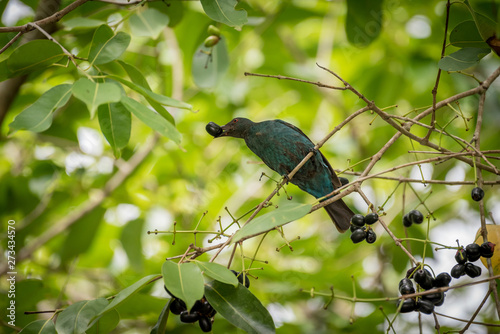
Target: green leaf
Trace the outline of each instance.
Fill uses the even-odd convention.
[[[129,222],[123,227],[121,235],[120,240],[129,260],[130,263],[133,269],[140,273],[143,269],[143,255],[141,237],[142,237],[143,219],[137,219]]]
[[[110,333],[118,324],[120,320],[119,314],[116,310],[112,310],[99,317],[93,321],[89,326],[85,333],[88,334],[99,334]]]
[[[157,39],[162,30],[167,26],[169,21],[169,17],[157,10],[152,8],[149,8],[143,11],[138,11],[133,15],[131,16],[129,21],[130,23],[132,34],[143,37],[150,37],[154,39]]]
[[[205,283],[205,296],[209,302],[216,311],[233,325],[244,330],[248,333],[262,334],[269,333],[275,333],[275,326],[272,318],[268,311],[256,297],[246,288],[239,283],[236,287],[216,281]]]
[[[21,334],[55,334],[57,333],[54,324],[51,319],[46,319],[48,320],[40,320],[34,321],[30,323],[19,332]]]
[[[149,84],[143,74],[135,67],[129,64],[122,61],[118,60],[118,62],[124,69],[127,73],[132,82],[139,86],[151,91]],[[155,101],[147,95],[143,95],[151,106],[161,115],[171,123],[175,126],[175,121],[171,114],[165,109],[162,105]],[[189,105],[189,110],[192,107]]]
[[[166,327],[169,314],[169,309],[171,301],[172,303],[172,298],[164,307],[161,312],[158,318],[158,320],[154,327],[152,329],[150,333],[151,334],[162,334],[166,333]]]
[[[179,264],[171,261],[165,261],[162,267],[162,272],[165,286],[174,296],[184,301],[189,309],[193,306],[195,302],[203,297],[204,287],[204,281],[200,270],[196,264],[192,263],[183,263]]]
[[[220,22],[232,27],[240,27],[246,23],[247,23],[247,12],[244,10],[236,10],[235,7],[237,4],[237,0],[201,0],[201,2],[203,9],[208,16],[215,21]]]
[[[117,294],[107,307],[102,310],[97,316],[100,316],[111,310],[115,309],[119,305],[121,304],[131,296],[133,295],[145,286],[150,282],[160,277],[160,275],[149,275],[144,277],[135,283],[124,289]]]
[[[203,43],[197,48],[193,57],[192,72],[193,79],[196,85],[201,88],[214,88],[220,79],[226,72],[229,66],[229,58],[225,41],[222,37],[219,42],[214,47],[210,48],[205,47]]]
[[[71,96],[72,85],[68,84],[62,84],[64,85],[59,85],[52,88],[43,94],[38,100],[15,117],[14,121],[8,125],[10,128],[16,130],[27,130],[35,132],[41,132],[46,130],[51,126],[53,117],[53,112],[59,108],[65,105]]]
[[[378,37],[382,29],[383,18],[382,15],[382,6],[383,0],[347,0],[347,12],[345,29],[348,40],[351,44],[360,47],[366,47]]]
[[[94,300],[89,300],[77,302],[71,305],[58,315],[56,323],[56,330],[58,334],[84,334],[91,320],[105,308],[110,303],[104,298],[99,298]]]
[[[106,23],[105,22],[100,20],[99,20],[83,17],[76,17],[74,18],[70,19],[62,22],[65,28],[70,29],[68,30],[77,29],[86,29],[98,27]]]
[[[112,148],[115,156],[117,159],[120,155],[120,149],[124,148],[129,142],[131,130],[131,115],[127,108],[120,103],[111,103],[98,106],[98,117],[101,130],[106,139]]]
[[[451,54],[446,56],[439,61],[438,65],[442,70],[449,71],[456,71],[465,69],[470,67],[476,64],[485,56],[491,51],[490,49],[480,48],[463,48]]]
[[[139,85],[124,79],[118,76],[114,75],[108,75],[108,77],[120,82],[121,83],[136,91],[145,97],[151,99],[160,104],[177,108],[192,110],[192,106],[190,104],[162,95],[153,92],[149,89],[147,89]]]
[[[468,8],[473,18],[479,32],[481,36],[484,41],[488,40],[490,37],[495,36],[496,28],[496,24],[493,20],[486,16],[474,10],[470,4],[468,0],[465,0],[464,3]]]
[[[269,231],[277,227],[298,219],[304,216],[310,212],[312,205],[308,204],[292,203],[287,203],[281,206],[277,209],[271,212],[265,214],[254,219],[236,232],[231,242],[231,243],[235,243],[250,236],[252,236],[264,232]]]
[[[125,107],[145,124],[162,135],[172,140],[177,144],[180,144],[181,140],[181,135],[176,128],[172,124],[155,112],[142,104],[131,98],[127,97],[123,97],[121,102]]]
[[[120,101],[122,95],[118,85],[111,83],[96,83],[86,78],[82,78],[73,84],[72,92],[74,96],[86,104],[91,116],[91,119],[94,118],[98,106],[102,104],[116,102]]]
[[[6,64],[9,71],[9,77],[21,76],[32,72],[36,70],[50,66],[50,65],[59,61],[63,58],[64,53],[60,47],[53,42],[46,40],[34,40],[20,46],[15,50],[6,61]]]
[[[108,25],[101,25],[95,32],[92,41],[89,53],[89,62],[96,65],[108,63],[120,57],[127,48],[130,42],[130,35],[121,31],[115,35],[112,30]]]
[[[64,242],[60,252],[61,262],[65,263],[88,250],[96,236],[99,227],[103,220],[103,217],[106,210],[99,206],[81,218],[69,228],[69,233]]]
[[[451,32],[450,35],[450,44],[456,47],[462,48],[466,47],[487,48],[488,46],[484,41],[478,31],[475,22],[470,20],[459,23]]]
[[[203,262],[197,261],[195,262],[204,273],[206,275],[218,281],[235,286],[239,285],[238,284],[238,280],[236,276],[226,267],[216,263],[210,262]]]

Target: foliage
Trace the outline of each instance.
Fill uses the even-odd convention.
[[[397,285],[411,267],[425,265],[437,273],[451,271],[457,238],[462,245],[496,239],[494,221],[499,219],[498,156],[500,28],[498,1],[428,1],[409,4],[398,1],[265,1],[261,0],[135,1],[114,4],[109,1],[62,1],[59,17],[42,11],[48,0],[22,1],[32,13],[0,28],[0,92],[13,92],[12,104],[0,100],[1,141],[0,146],[0,250],[16,262],[1,261],[2,310],[10,302],[8,272],[16,271],[16,326],[1,318],[7,333],[70,333],[201,332],[198,327],[182,323],[169,309],[173,295],[190,306],[205,297],[217,312],[212,332],[234,332],[235,326],[250,333],[367,332],[412,332],[415,328],[483,331],[500,316],[498,289],[498,253],[483,262],[481,278],[453,280],[435,316],[399,313],[396,301],[400,298]],[[279,118],[298,126],[317,144],[339,174],[350,181],[337,196],[359,213],[378,212],[381,221],[370,227],[379,235],[374,244],[353,244],[348,234],[337,234],[319,203],[261,165],[239,139],[212,139],[204,129],[208,121],[224,124],[239,115],[256,121]],[[404,228],[402,217],[414,208],[424,213],[425,223]],[[485,198],[475,203],[469,194],[476,185],[485,189]],[[242,272],[252,283],[248,289],[227,268]],[[53,32],[44,21],[34,20],[34,13],[58,24]],[[10,3],[0,2],[0,11],[8,14]],[[431,293],[418,289],[417,298]],[[16,82],[24,83],[19,90],[13,88]]]

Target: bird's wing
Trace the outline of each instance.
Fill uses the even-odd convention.
[[[329,162],[326,158],[321,151],[318,150],[323,160],[323,163],[326,165],[332,176],[332,182],[335,188],[341,187],[341,183],[332,167]],[[309,140],[314,147],[315,145],[307,136],[302,130],[295,126],[289,123],[282,120],[275,120],[278,122],[282,124],[287,126],[295,131],[296,131],[302,135],[308,140]]]

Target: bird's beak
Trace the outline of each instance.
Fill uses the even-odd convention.
[[[223,136],[227,136],[227,125],[225,125],[220,128],[222,130],[218,135],[214,136],[214,138],[223,137]]]

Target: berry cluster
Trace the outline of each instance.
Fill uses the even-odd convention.
[[[411,277],[423,290],[428,290],[434,288],[447,287],[451,281],[451,276],[445,272],[441,273],[435,277],[426,269],[420,269],[416,270],[416,266],[407,271],[407,277],[402,279],[399,283],[399,290],[402,295],[412,294],[415,293],[415,289],[411,280]],[[435,293],[427,294],[417,298],[410,298],[398,301],[398,306],[402,302],[400,313],[406,313],[414,311],[419,311],[426,314],[431,314],[433,311],[435,306],[441,306],[444,302],[445,296],[445,292],[437,292]]]
[[[458,249],[455,255],[455,259],[457,263],[451,270],[450,275],[457,279],[462,276],[467,275],[472,278],[480,276],[481,272],[481,268],[471,263],[477,261],[481,257],[487,258],[491,258],[494,252],[495,244],[488,242],[484,242],[481,246],[475,243],[470,244],[465,247],[465,249],[462,247]]]
[[[354,215],[351,219],[351,225],[350,229],[352,233],[351,235],[351,239],[354,243],[358,243],[364,240],[371,244],[375,242],[377,237],[375,233],[370,226],[366,227],[365,225],[371,225],[378,221],[379,216],[375,213],[370,213],[365,216],[358,214]]]
[[[413,224],[421,224],[423,221],[424,217],[422,213],[420,211],[416,210],[411,210],[410,212],[404,215],[403,220],[403,225],[408,228]]]
[[[210,332],[212,329],[213,318],[217,312],[210,304],[203,295],[202,299],[196,301],[192,308],[188,312],[185,302],[180,299],[176,297],[165,287],[165,290],[171,295],[173,299],[171,303],[169,308],[171,313],[180,316],[180,321],[186,323],[193,323],[198,321],[200,327],[203,332]]]

